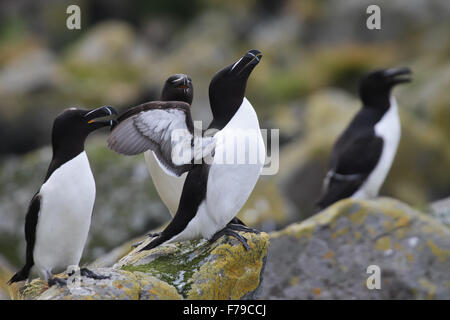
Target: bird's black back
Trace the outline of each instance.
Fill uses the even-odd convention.
[[[383,140],[375,134],[375,125],[384,115],[384,110],[363,107],[355,116],[347,128],[339,137],[333,147],[330,159],[328,172],[333,172],[328,179],[323,191],[322,197],[318,202],[319,208],[324,208],[339,200],[350,197],[360,188],[379,161],[382,152],[383,144]]]

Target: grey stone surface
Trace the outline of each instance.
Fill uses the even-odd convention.
[[[266,299],[450,299],[450,230],[435,220],[393,199],[383,198],[372,201],[362,201],[344,200],[303,222],[292,225],[281,231],[272,233],[267,263],[264,274],[261,298]],[[368,290],[366,284],[369,275],[366,268],[371,265],[378,265],[381,271],[381,289]]]

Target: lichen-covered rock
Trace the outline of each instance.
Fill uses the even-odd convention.
[[[450,299],[450,230],[437,221],[396,200],[385,198],[369,201],[343,200],[301,223],[293,224],[283,230],[271,234],[271,241],[261,294],[261,298],[270,299]],[[381,289],[368,290],[366,284],[369,275],[366,268],[371,265],[378,265],[381,271]]]
[[[447,197],[447,198],[432,202],[430,206],[431,215],[435,218],[440,221],[444,224],[450,227],[450,197]]]
[[[79,272],[67,277],[67,274],[60,277],[67,279],[67,285],[55,285],[49,288],[47,284],[41,280],[34,280],[28,285],[23,288],[20,295],[22,299],[53,300],[98,300],[115,299],[126,300],[149,299],[180,299],[181,297],[173,287],[154,277],[139,272],[133,273],[122,270],[114,270],[110,268],[94,268],[93,271],[98,274],[110,278],[97,280],[80,275]]]
[[[67,279],[67,285],[55,285],[49,288],[46,283],[40,280],[34,280],[20,290],[20,298],[44,300],[52,299],[75,300],[118,299],[136,300],[161,299],[251,299],[256,298],[261,282],[261,277],[264,267],[269,244],[268,240],[269,236],[265,233],[258,234],[242,233],[247,239],[251,249],[247,252],[239,241],[233,238],[223,237],[211,245],[205,240],[189,241],[164,245],[148,251],[138,252],[139,247],[130,252],[111,268],[90,268],[91,271],[109,278],[97,280],[80,275],[79,271],[70,276],[63,274],[57,276]],[[146,239],[142,245],[147,244],[150,239]]]
[[[269,244],[267,233],[254,234],[244,233],[250,246],[250,250],[246,251],[240,242],[233,238],[223,237],[217,242],[210,244],[205,240],[200,240],[188,242],[181,242],[162,246],[149,251],[138,252],[139,248],[147,244],[148,240],[119,261],[113,268],[131,271],[139,271],[153,275],[176,287],[178,292],[188,299],[231,299],[254,298],[260,285],[261,276]]]

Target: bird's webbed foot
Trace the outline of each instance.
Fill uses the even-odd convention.
[[[250,248],[246,239],[238,233],[232,229],[234,228],[230,226],[232,224],[228,224],[226,227],[219,231],[215,233],[211,239],[209,239],[209,242],[212,243],[218,240],[221,236],[226,235],[231,236],[235,238],[242,243],[242,244],[247,252]]]
[[[55,285],[58,285],[60,287],[66,286],[67,285],[67,281],[66,279],[53,276],[51,276],[48,280],[47,282],[49,287],[51,287]]]
[[[152,233],[148,233],[146,236],[151,238],[158,237],[161,235],[161,232],[150,232]],[[135,248],[141,245],[145,240],[143,240],[133,244],[132,247]]]
[[[111,279],[110,278],[110,276],[101,275],[94,272],[85,267],[84,267],[80,269],[80,275],[97,280]]]
[[[248,227],[244,225],[240,224],[236,224],[232,222],[228,224],[228,227],[233,230],[238,231],[248,232],[251,233],[260,234],[260,231],[254,228]]]

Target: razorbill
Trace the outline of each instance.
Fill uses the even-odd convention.
[[[343,198],[372,198],[376,197],[390,169],[396,153],[401,133],[399,117],[395,98],[391,95],[391,91],[394,86],[401,83],[409,82],[411,71],[407,68],[391,68],[393,69],[378,70],[370,73],[361,80],[360,84],[359,93],[363,106],[350,123],[346,130],[340,135],[333,147],[329,164],[329,169],[324,180],[322,197],[318,202],[319,208],[324,208]]]
[[[54,120],[52,132],[52,142],[53,156],[43,183],[30,202],[25,223],[26,253],[26,262],[23,268],[9,280],[9,284],[27,279],[31,269],[34,265],[40,277],[51,284],[63,280],[52,277],[54,273],[63,272],[69,265],[78,265],[86,242],[90,226],[96,191],[94,179],[84,147],[85,140],[90,133],[105,126],[112,126],[114,120],[96,120],[97,118],[118,114],[112,107],[102,107],[92,110],[84,110],[73,108],[65,110]],[[92,271],[82,268],[81,272],[92,276]]]
[[[213,120],[202,136],[195,135],[189,105],[180,101],[158,102],[151,102],[138,106],[139,113],[119,123],[110,134],[107,145],[116,152],[127,155],[139,154],[150,149],[167,169],[177,176],[188,172],[183,188],[178,209],[172,221],[151,243],[141,250],[147,250],[164,243],[201,238],[205,238],[213,241],[226,234],[236,237],[248,249],[247,241],[234,230],[258,232],[235,222],[235,216],[247,200],[259,177],[264,163],[265,149],[256,113],[249,101],[245,97],[246,82],[254,68],[260,61],[262,54],[257,50],[250,50],[236,62],[224,68],[212,78],[209,88],[209,97]],[[241,161],[229,158],[236,154],[236,137],[244,139],[244,150],[236,155]]]
[[[180,176],[173,175],[170,170],[167,170],[164,165],[159,162],[153,151],[149,150],[144,153],[145,161],[155,187],[161,199],[168,209],[171,215],[174,216],[177,210],[182,190],[187,173],[184,173]],[[184,74],[176,74],[169,77],[166,81],[161,94],[161,101],[182,101],[191,105],[193,98],[193,86],[191,78]]]

